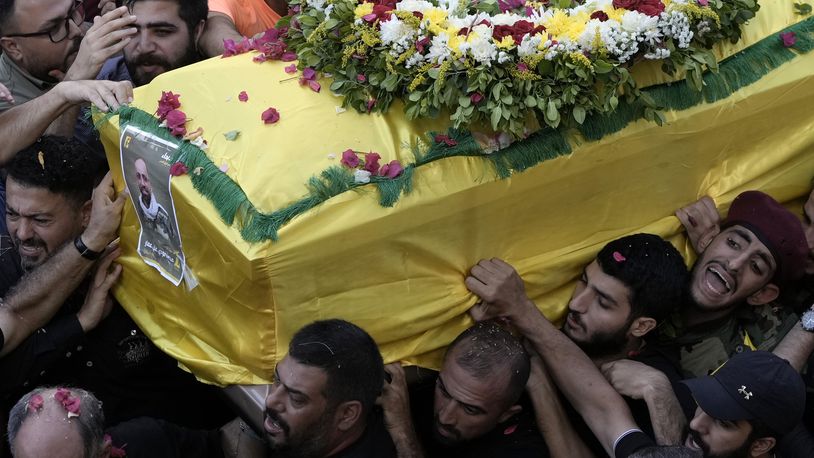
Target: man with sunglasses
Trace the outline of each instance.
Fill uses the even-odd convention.
[[[136,19],[124,8],[118,8],[100,17],[96,17],[87,32],[82,32],[85,15],[82,0],[0,0],[0,78],[0,83],[8,87],[16,104],[29,101],[52,89],[57,82],[64,80],[70,81],[94,79],[106,60],[120,52],[137,31],[131,26]],[[59,124],[53,125],[51,131],[65,135],[71,135],[78,112],[76,108],[64,113]],[[0,113],[13,105],[0,99]]]

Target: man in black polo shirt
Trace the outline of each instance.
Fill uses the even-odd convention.
[[[384,406],[386,423],[399,451],[399,457],[516,457],[548,457],[546,445],[538,430],[530,403],[521,397],[529,377],[530,363],[528,355],[520,342],[508,332],[493,322],[477,323],[459,335],[448,348],[441,371],[436,376],[414,386],[408,392],[402,367],[397,364],[387,366],[393,380],[385,385],[380,403]]]
[[[377,345],[365,331],[346,321],[334,319],[313,322],[299,330],[290,341],[288,354],[276,366],[274,380],[267,395],[264,427],[267,441],[275,457],[395,458],[396,451],[384,425],[381,412],[374,404],[384,382],[384,367]]]

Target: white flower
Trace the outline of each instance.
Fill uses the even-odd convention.
[[[524,36],[523,40],[518,47],[518,56],[523,57],[537,54],[538,50],[537,48],[542,41],[542,38],[538,35],[531,36],[529,33],[528,35]]]
[[[324,11],[324,8],[327,0],[307,0],[307,5],[319,11]]]
[[[497,58],[497,48],[491,39],[475,36],[470,43],[470,52],[473,58],[480,63],[488,67]]]
[[[424,0],[401,0],[396,5],[396,11],[408,11],[412,12],[415,11],[423,13],[427,10],[436,7],[431,3]]]
[[[400,40],[410,32],[410,28],[393,14],[390,19],[380,23],[380,37],[384,45],[389,45]]]
[[[444,31],[437,36],[433,37],[429,51],[425,57],[427,61],[440,64],[451,55],[451,51],[448,45],[448,36]]]
[[[366,170],[356,170],[354,173],[354,182],[363,184],[368,183],[370,182],[371,172],[370,172]]]
[[[334,8],[335,4],[332,3],[326,7],[324,12],[325,16],[326,19],[330,18],[330,16]]]

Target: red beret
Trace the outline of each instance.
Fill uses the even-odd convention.
[[[729,213],[723,225],[724,228],[736,225],[744,227],[754,233],[773,255],[777,268],[772,282],[781,285],[799,278],[803,275],[808,254],[808,247],[801,221],[792,213],[767,194],[759,191],[746,191],[737,196],[731,205]]]

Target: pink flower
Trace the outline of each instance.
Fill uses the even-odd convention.
[[[253,46],[251,40],[245,37],[237,44],[234,40],[228,39],[224,39],[224,51],[221,57],[230,57],[236,55],[242,54],[248,52]]]
[[[484,99],[483,95],[478,92],[477,92],[470,94],[470,100],[472,104],[478,104]]]
[[[372,110],[376,103],[376,99],[372,98],[367,100],[367,111],[369,114]]]
[[[793,47],[796,43],[796,36],[795,32],[789,31],[790,32],[780,33],[779,35],[784,47],[788,48]]]
[[[393,159],[390,163],[383,165],[379,171],[379,175],[390,179],[395,178],[401,174],[404,170],[402,166],[399,161]]]
[[[366,76],[363,74],[358,74],[356,78],[359,83],[365,83],[367,80]]]
[[[259,54],[252,58],[253,62],[258,63],[262,63],[267,61],[268,59],[268,57],[264,54]]]
[[[183,137],[186,133],[186,115],[181,111],[176,109],[170,111],[167,115],[165,119],[166,124],[168,129],[170,129],[171,134],[177,137]]]
[[[301,81],[305,80],[306,81],[310,80],[314,80],[316,76],[316,72],[313,68],[309,67],[307,67],[303,70],[302,74]]]
[[[175,177],[187,174],[189,169],[183,162],[175,162],[170,168],[170,175]]]
[[[700,6],[704,6],[704,7],[708,6],[709,3],[708,0],[698,0],[697,2]]]
[[[265,124],[273,124],[279,121],[280,117],[279,113],[274,107],[269,108],[261,114],[261,118]]]
[[[44,401],[41,395],[35,393],[30,399],[28,403],[28,411],[31,413],[39,412],[43,408]]]
[[[297,60],[297,56],[295,53],[291,52],[286,52],[284,53],[283,53],[280,59],[281,61],[286,62],[290,62],[296,60]]]
[[[296,73],[297,69],[297,68],[296,64],[292,64],[290,65],[285,67],[284,69],[286,73],[291,74]]]
[[[528,67],[526,64],[521,62],[517,64],[517,70],[521,72],[525,72],[528,71]]]
[[[415,45],[417,50],[419,53],[423,53],[425,49],[426,46],[430,44],[430,40],[427,36],[417,41]]]
[[[348,149],[342,153],[341,164],[349,168],[353,169],[357,167],[360,162],[359,158],[356,154],[352,149]]]
[[[169,112],[176,109],[180,108],[180,94],[174,94],[172,91],[168,92],[162,91],[162,95],[158,103],[158,108],[156,113],[160,120],[164,120]]]
[[[457,142],[448,136],[446,135],[439,134],[434,137],[434,141],[437,143],[443,143],[450,147],[458,145],[457,144]]]
[[[377,153],[372,152],[366,154],[364,159],[365,163],[363,169],[375,175],[378,172],[380,167],[379,165],[380,155]]]
[[[245,91],[241,91],[238,96],[239,101],[243,102],[247,102],[249,98],[247,92]]]
[[[308,84],[312,91],[319,93],[321,89],[321,85],[318,82],[314,81],[308,81]]]
[[[64,388],[57,388],[53,398],[58,402],[61,403],[68,413],[68,417],[79,416],[81,404],[81,399],[72,395],[70,391]]]

